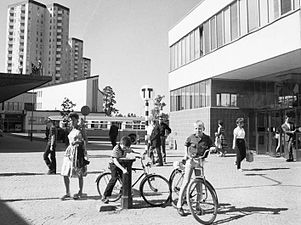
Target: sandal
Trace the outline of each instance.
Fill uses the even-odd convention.
[[[81,198],[82,197],[82,193],[76,193],[78,194],[74,194],[73,199],[76,200]]]
[[[68,198],[70,198],[70,194],[67,194],[63,195],[60,199],[63,201],[67,199]]]

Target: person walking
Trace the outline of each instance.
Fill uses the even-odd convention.
[[[227,145],[226,136],[225,138],[225,133],[224,124],[222,120],[218,120],[218,125],[217,132],[215,134],[216,138],[215,143],[217,150],[218,155],[222,157],[224,157],[226,153]]]
[[[282,129],[278,127],[277,126],[275,133],[276,146],[275,151],[276,154],[275,155],[276,157],[280,157],[281,155],[281,131]]]
[[[83,189],[83,183],[84,185],[83,177],[87,175],[87,164],[89,164],[87,152],[85,147],[86,145],[82,132],[82,129],[79,124],[79,117],[77,113],[73,112],[69,114],[69,118],[71,121],[71,130],[69,134],[68,133],[69,145],[65,151],[62,167],[61,174],[63,176],[66,194],[61,197],[61,201],[71,197],[70,192],[70,180],[69,178],[73,177],[77,177],[79,181],[79,189],[78,193],[74,194],[73,199],[78,199],[82,197]]]
[[[200,160],[203,160],[196,157],[198,157],[203,155],[206,150],[213,146],[212,140],[211,140],[209,136],[204,133],[205,127],[203,122],[199,120],[198,120],[194,123],[194,127],[195,133],[188,136],[185,142],[186,150],[184,157],[182,161],[185,162],[185,171],[182,185],[181,186],[179,193],[179,198],[177,204],[177,211],[181,216],[185,216],[184,211],[182,207],[184,194],[187,187],[190,181],[192,174],[193,170],[194,171],[196,176],[200,175],[201,170],[198,170],[194,169],[200,166]]]
[[[151,147],[153,151],[155,160],[156,166],[163,166],[162,154],[161,153],[160,147],[161,145],[160,130],[159,126],[156,120],[153,120],[153,126],[154,126],[150,137]]]
[[[160,138],[160,147],[163,163],[166,163],[166,138],[171,132],[171,130],[169,126],[165,123],[164,124],[164,119],[162,115],[160,115],[159,118],[159,122]]]
[[[242,172],[241,165],[241,163],[246,156],[246,148],[245,135],[245,131],[243,127],[244,125],[244,119],[242,118],[238,118],[236,121],[237,126],[233,131],[233,140],[232,149],[235,150],[236,150],[236,162],[237,170],[241,172]]]
[[[57,133],[57,129],[54,123],[54,121],[49,118],[47,118],[46,123],[46,138],[47,142],[45,150],[43,156],[45,163],[49,169],[47,174],[49,175],[56,174],[56,151]]]
[[[285,161],[289,162],[293,162],[294,161],[293,152],[293,147],[296,137],[295,133],[296,131],[292,118],[290,114],[288,114],[285,116],[285,120],[284,124],[282,124],[281,128],[282,128],[284,135],[284,146],[286,153],[288,150],[289,155],[287,160]]]
[[[112,145],[112,149],[116,146],[117,142],[118,133],[118,129],[117,125],[116,125],[113,123],[112,122],[109,132],[109,138],[111,142]]]

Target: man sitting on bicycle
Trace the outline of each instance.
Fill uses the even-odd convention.
[[[177,209],[178,213],[182,216],[184,216],[184,211],[182,207],[184,194],[187,187],[191,178],[193,170],[194,170],[196,176],[200,175],[200,171],[194,169],[200,166],[200,160],[203,160],[199,157],[203,156],[204,152],[212,147],[213,145],[212,141],[209,136],[202,132],[205,130],[204,124],[202,121],[198,120],[194,123],[194,127],[195,133],[191,135],[187,138],[185,142],[185,146],[187,147],[185,154],[185,155],[182,161],[185,162],[186,160],[185,168],[185,172],[183,182],[181,188],[180,187],[179,198],[177,204]]]
[[[106,188],[102,199],[101,199],[104,203],[108,203],[109,201],[108,196],[111,196],[114,187],[118,178],[118,177],[122,177],[122,174],[128,173],[127,169],[122,166],[119,161],[120,158],[125,158],[126,154],[130,153],[141,154],[138,152],[133,151],[130,147],[131,145],[131,139],[127,136],[123,136],[120,141],[120,143],[113,148],[111,158],[112,156],[112,161],[110,162],[111,178]]]

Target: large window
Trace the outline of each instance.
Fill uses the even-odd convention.
[[[209,23],[207,20],[206,24],[205,22],[203,26],[204,38],[204,53],[206,54],[210,52],[210,34]]]
[[[281,0],[281,15],[285,14],[290,11],[292,10],[292,4],[291,0]]]
[[[279,5],[279,1],[277,0],[269,0],[269,22],[271,22],[278,18],[280,13]]]
[[[216,94],[216,106],[225,107],[236,107],[237,105],[237,94],[225,93],[220,93]]]
[[[217,47],[221,47],[224,43],[223,27],[223,12],[219,12],[221,13],[217,14],[216,20],[217,32]]]
[[[261,0],[259,1],[260,17],[260,26],[263,26],[267,24],[268,22],[268,0]]]
[[[231,40],[234,40],[238,38],[239,34],[239,19],[238,8],[238,4],[239,3],[235,2],[230,6],[231,28]]]
[[[211,38],[211,50],[213,50],[217,48],[216,30],[216,17],[212,17],[212,19],[210,21],[210,32],[211,36],[210,34]]]
[[[249,32],[259,27],[259,12],[258,1],[256,0],[248,0],[248,30]]]
[[[231,33],[230,18],[230,9],[228,6],[224,11],[224,30],[225,40],[224,38],[225,44],[226,44],[230,42],[231,40]]]

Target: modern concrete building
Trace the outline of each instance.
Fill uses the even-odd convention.
[[[83,41],[72,37],[69,45],[69,19],[70,9],[57,3],[53,3],[47,6],[33,0],[27,0],[22,2],[13,4],[8,6],[7,27],[7,39],[5,63],[5,69],[7,73],[24,74],[32,74],[50,76],[52,77],[52,83],[64,82],[80,78],[85,77],[82,71],[83,65]],[[90,70],[90,64],[86,63],[86,71]]]
[[[169,79],[170,103],[170,126],[177,135],[178,146],[183,146],[185,137],[194,132],[192,124],[197,120],[203,120],[206,127],[205,132],[213,138],[217,127],[217,119],[224,120],[229,147],[232,147],[233,130],[236,126],[235,121],[237,117],[244,117],[248,143],[250,149],[256,149],[257,153],[274,155],[275,151],[274,130],[284,122],[284,115],[288,112],[293,112],[296,125],[301,126],[301,88],[301,23],[300,4],[299,0],[204,0],[172,28],[169,32],[170,66]]]
[[[61,83],[54,85],[42,87],[35,89],[35,91],[37,94],[37,103],[36,110],[62,110],[62,104],[66,98],[76,104],[73,109],[75,111],[80,111],[83,106],[89,106],[91,112],[103,112],[103,98],[102,93],[99,89],[98,80],[99,76],[91,76],[93,77],[84,78],[76,80],[71,82]]]
[[[82,67],[83,59],[83,41],[79,39],[75,38],[71,38],[69,41],[70,49],[70,74],[73,76],[71,77],[75,80],[84,77],[82,70],[83,66]]]
[[[84,57],[83,56],[82,68],[83,66],[82,70],[84,78],[85,77],[89,77],[91,74],[91,59]]]

